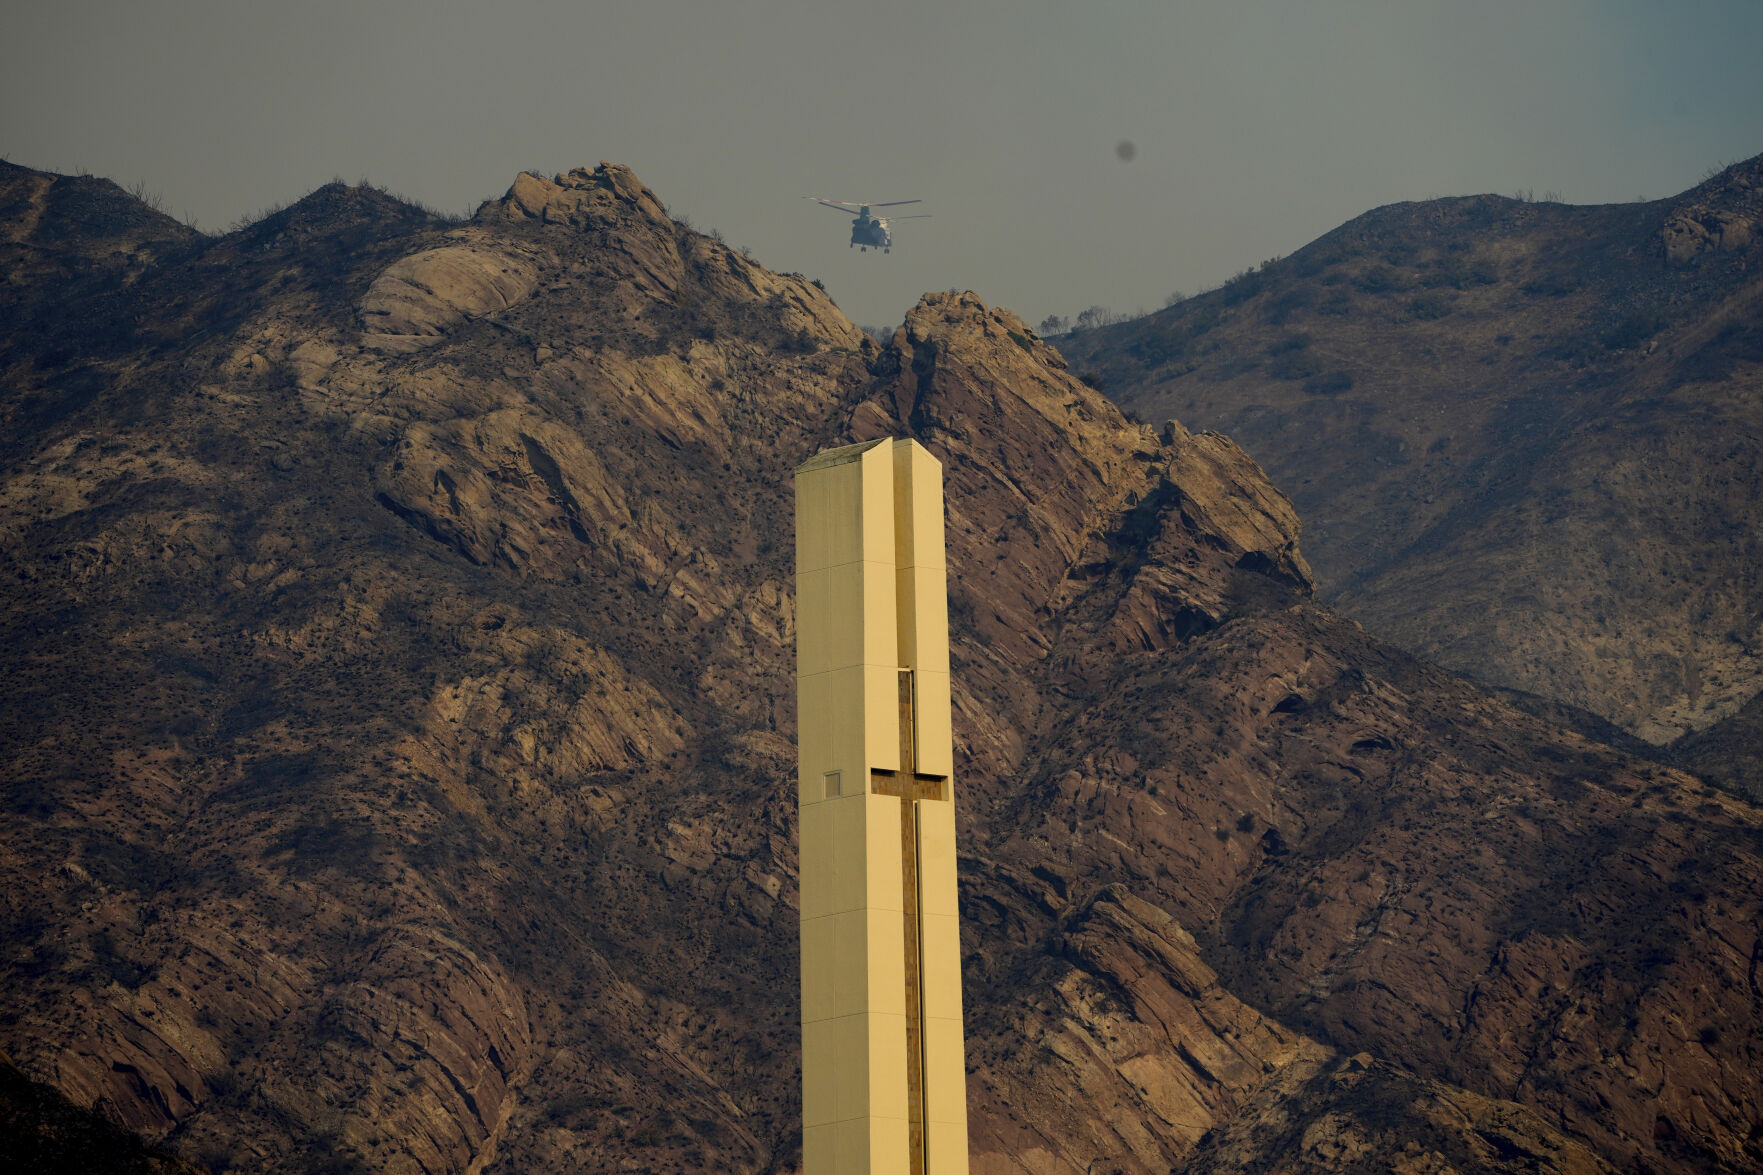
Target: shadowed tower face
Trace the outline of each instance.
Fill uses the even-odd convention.
[[[883,440],[822,452],[796,470],[802,1060],[805,1175],[964,1175],[968,1170],[965,1076],[957,919],[947,605],[940,464],[916,442]]]

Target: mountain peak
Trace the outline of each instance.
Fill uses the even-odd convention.
[[[584,228],[613,216],[632,213],[656,223],[672,223],[664,207],[628,166],[602,161],[596,168],[579,167],[549,178],[525,171],[518,174],[507,193],[499,199],[486,202],[477,212],[477,219],[536,220],[542,223]]]

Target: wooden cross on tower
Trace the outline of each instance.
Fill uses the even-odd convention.
[[[923,1011],[924,1007],[921,906],[919,875],[920,847],[917,804],[923,801],[944,801],[947,797],[947,776],[917,773],[913,678],[912,669],[903,668],[898,671],[899,705],[899,771],[870,768],[870,788],[873,793],[901,798],[902,901],[906,955],[905,980],[909,1141],[911,1160],[910,1175],[925,1175],[924,1137],[925,1103]]]

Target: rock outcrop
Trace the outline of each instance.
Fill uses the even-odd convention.
[[[1693,263],[1704,254],[1745,252],[1763,236],[1763,170],[1755,159],[1726,168],[1675,203],[1659,233],[1666,259],[1675,264]]]
[[[1048,954],[1024,980],[1022,995],[1004,1023],[996,1026],[975,1056],[985,1099],[996,1108],[983,1119],[973,1141],[979,1173],[1083,1169],[1098,1160],[1144,1171],[1175,1170],[1217,1123],[1233,1118],[1276,1073],[1319,1063],[1331,1050],[1260,1015],[1221,987],[1194,940],[1168,912],[1136,898],[1118,883],[1101,891],[1083,910],[1067,917]],[[1037,1091],[1050,1079],[1083,1093],[1081,1100],[1049,1106]]]
[[[538,267],[532,259],[516,252],[481,247],[463,242],[429,249],[393,263],[375,279],[358,304],[364,325],[363,344],[384,351],[405,352],[425,347],[467,319],[506,309],[532,293]]]

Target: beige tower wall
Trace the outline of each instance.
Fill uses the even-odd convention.
[[[918,802],[920,847],[919,873],[923,903],[920,916],[923,990],[925,1094],[928,1173],[965,1173],[969,1169],[959,931],[956,904],[956,861],[954,804],[922,801]]]
[[[968,1168],[956,890],[945,562],[940,464],[916,443],[879,441],[820,454],[797,470],[797,599],[803,1081],[805,1175],[912,1175],[914,1149],[923,1154],[923,1175],[964,1175]],[[922,1046],[922,1134],[911,1128],[909,1018]],[[901,669],[912,670],[906,756],[902,755]],[[902,782],[936,792],[936,798],[908,799],[874,790]],[[918,943],[914,975],[908,975],[912,942]]]
[[[916,693],[916,735],[917,767],[922,772],[944,776],[953,775],[944,511],[940,463],[918,444],[908,441],[894,444],[894,516],[896,520],[896,619],[899,666],[913,668]]]

